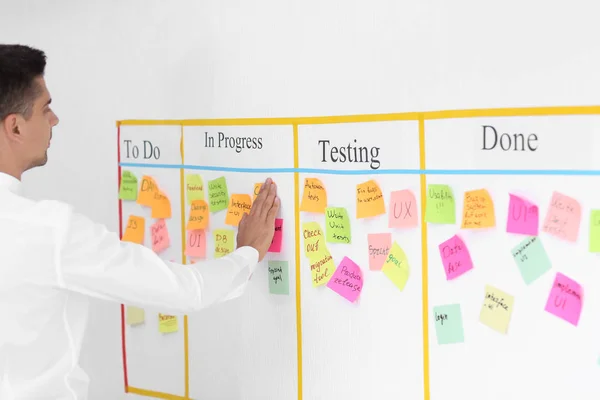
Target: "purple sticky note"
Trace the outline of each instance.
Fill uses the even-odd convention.
[[[275,230],[271,245],[268,250],[268,252],[278,253],[281,252],[282,240],[282,231],[283,219],[276,219],[275,222]]]
[[[363,284],[363,279],[362,272],[359,266],[347,257],[344,257],[338,266],[330,280],[328,282],[326,286],[336,292],[351,302],[355,302],[361,292]]]
[[[506,231],[509,233],[513,233],[534,236],[538,236],[539,218],[539,214],[538,207],[530,202],[522,198],[512,194],[509,194],[510,198],[507,220],[507,226]]]
[[[545,310],[570,323],[577,326],[581,314],[583,299],[583,291],[580,284],[561,273],[557,273],[546,304]]]
[[[462,239],[455,234],[453,237],[444,242],[439,245],[439,250],[447,280],[452,280],[472,269],[473,265],[468,249]]]

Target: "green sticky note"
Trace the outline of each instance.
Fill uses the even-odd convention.
[[[119,199],[124,200],[130,200],[134,201],[137,199],[138,187],[138,181],[136,176],[132,172],[125,170],[122,174],[120,187],[119,194]]]
[[[213,236],[215,251],[215,258],[219,258],[228,254],[234,251],[234,246],[235,234],[234,230],[226,229],[217,229],[213,231]]]
[[[325,211],[326,213],[326,241],[332,243],[343,243],[347,244],[351,243],[351,236],[350,221],[346,209],[341,207],[327,207]]]
[[[451,189],[448,185],[438,184],[430,184],[428,186],[426,202],[426,222],[441,224],[454,224],[456,220],[455,203],[454,196]]]
[[[186,177],[186,188],[187,200],[188,206],[195,200],[204,200],[204,192],[203,181],[199,174],[188,174]]]
[[[289,270],[287,261],[274,261],[272,260],[268,262],[269,293],[273,294],[284,295],[289,295]]]
[[[464,342],[464,335],[462,317],[460,304],[452,304],[448,305],[437,306],[433,308],[435,323],[435,327],[438,344],[447,344],[460,343]]]
[[[209,208],[212,213],[217,212],[226,209],[228,206],[229,198],[227,186],[226,182],[225,177],[221,177],[214,180],[210,180],[208,183],[208,192]]]
[[[529,285],[545,273],[551,269],[551,262],[543,246],[539,237],[535,236],[529,236],[512,249],[512,255],[518,267],[522,277],[526,284]]]
[[[589,251],[595,253],[600,253],[600,210],[591,210],[590,219],[590,231],[589,229],[590,234],[589,241]]]

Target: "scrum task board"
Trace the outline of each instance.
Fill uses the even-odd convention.
[[[121,238],[151,247],[163,258],[189,264],[223,256],[234,249],[238,217],[250,208],[257,188],[269,175],[277,182],[282,202],[273,245],[240,297],[186,316],[122,305],[122,328],[125,392],[165,399],[416,399],[597,398],[600,348],[599,301],[600,205],[599,162],[600,106],[444,111],[357,116],[222,120],[118,121]]]

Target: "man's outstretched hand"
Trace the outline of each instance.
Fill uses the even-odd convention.
[[[263,260],[270,246],[273,239],[275,226],[275,221],[280,205],[280,201],[277,195],[277,186],[269,177],[262,186],[252,206],[249,214],[244,214],[241,219],[238,227],[237,242],[237,247],[249,246],[255,248],[259,254],[259,261]]]

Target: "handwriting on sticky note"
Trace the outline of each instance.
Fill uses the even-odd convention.
[[[526,238],[512,249],[512,255],[519,269],[521,275],[525,283],[529,285],[544,274],[551,269],[551,262],[543,246],[539,237],[535,236],[531,236]]]
[[[346,299],[351,302],[355,302],[358,298],[361,292],[363,285],[363,278],[361,269],[357,264],[348,257],[344,257],[338,266],[333,275],[327,284],[327,287],[331,289]]]
[[[453,193],[451,189],[448,185],[438,184],[430,184],[428,186],[426,204],[426,221],[430,223],[443,224],[454,224],[456,220],[455,202]]]
[[[139,244],[143,244],[145,236],[145,220],[143,217],[131,215],[128,219],[125,231],[122,237],[122,241],[131,242]]]
[[[437,341],[439,345],[447,344],[460,343],[464,342],[464,334],[461,309],[460,304],[451,304],[447,305],[437,306],[433,308]]]
[[[486,189],[478,189],[480,190],[467,191],[464,195],[464,207],[462,223],[461,227],[466,229],[477,228],[489,228],[495,226],[495,215],[493,202],[491,197]]]
[[[589,233],[589,251],[593,253],[600,253],[600,210],[591,210],[590,214]]]
[[[178,322],[176,316],[168,315],[159,313],[159,331],[162,333],[173,333],[178,331]]]
[[[196,174],[186,174],[186,194],[187,204],[191,205],[195,201],[200,200],[204,200],[204,186],[203,181],[200,175]]]
[[[456,278],[474,268],[468,248],[462,239],[459,236],[455,235],[439,245],[439,250],[447,280],[451,280]]]
[[[319,213],[324,213],[327,206],[327,196],[325,187],[319,179],[315,178],[305,178],[303,195],[300,207],[300,211]]]
[[[526,200],[513,194],[508,194],[510,196],[506,231],[509,233],[513,233],[534,236],[538,236],[539,216],[539,211],[537,206]]]
[[[187,230],[186,244],[185,255],[191,257],[202,258],[206,258],[206,232],[203,230]]]
[[[507,333],[511,315],[513,311],[514,297],[490,285],[486,285],[484,301],[480,313],[480,321],[487,326],[500,333]]]
[[[578,201],[572,198],[557,192],[553,192],[551,201],[543,226],[543,231],[561,239],[573,242],[577,241],[581,218],[581,207]]]
[[[310,258],[314,254],[318,254],[325,246],[325,241],[322,229],[321,228],[318,223],[319,222],[304,222],[302,225],[302,233],[304,241],[304,252],[306,257]]]
[[[255,183],[254,186],[252,202],[254,202],[254,199],[255,201],[257,197],[260,192],[261,186],[262,188],[263,183]]]
[[[152,249],[156,254],[160,253],[167,249],[170,245],[170,239],[166,223],[164,219],[160,219],[151,226]]]
[[[289,295],[289,267],[287,261],[280,261],[270,260],[268,263],[269,292],[272,294],[285,295]]]
[[[194,200],[190,207],[190,211],[188,220],[186,228],[188,230],[203,230],[208,229],[209,222],[210,216],[208,204],[203,200]]]
[[[390,249],[392,245],[392,239],[390,233],[378,233],[374,234],[367,234],[368,244],[369,266],[369,270],[381,270],[382,267],[388,256]]]
[[[170,201],[165,193],[159,190],[159,191],[154,193],[154,199],[153,203],[151,207],[151,218],[159,218],[163,219],[167,218],[171,218],[172,213]]]
[[[138,181],[136,176],[130,171],[125,170],[122,174],[121,179],[121,183],[119,193],[119,199],[123,200],[127,200],[134,201],[137,199],[138,189]]]
[[[126,313],[126,323],[129,325],[133,326],[141,324],[145,321],[145,313],[144,309],[132,306],[127,306]]]
[[[313,287],[317,287],[328,283],[335,271],[336,267],[332,256],[327,248],[324,245],[318,253],[312,253],[309,259],[309,263],[311,271],[311,278],[313,283]]]
[[[275,229],[273,238],[270,246],[267,252],[277,253],[281,252],[282,243],[283,239],[283,219],[276,218],[275,221]]]
[[[382,191],[376,181],[372,180],[366,181],[368,182],[361,183],[356,186],[356,217],[357,219],[377,216],[385,213],[385,205]]]
[[[391,197],[388,220],[388,228],[412,228],[418,226],[418,212],[416,199],[413,193],[409,190],[401,190],[399,191],[395,191],[391,193]]]
[[[583,302],[583,289],[579,283],[559,272],[556,275],[556,276],[546,303],[545,310],[566,321],[577,327],[580,318]]]
[[[233,226],[238,226],[243,214],[249,214],[252,205],[252,201],[250,195],[246,194],[232,194],[229,204],[228,209],[225,220],[225,224]]]
[[[221,257],[233,252],[234,248],[234,237],[235,233],[233,230],[225,229],[217,229],[213,231],[213,237],[215,248],[215,258]]]
[[[228,190],[225,177],[221,177],[216,179],[208,181],[208,199],[209,207],[210,211],[214,213],[226,209],[229,203],[229,199]]]
[[[154,202],[154,194],[159,190],[156,182],[151,176],[143,175],[139,188],[139,192],[137,198],[137,203],[141,205],[151,207]]]
[[[345,208],[337,207],[326,207],[326,236],[327,242],[334,243],[343,243],[347,244],[351,243],[351,233],[350,220],[347,212]]]
[[[400,291],[403,291],[409,277],[410,271],[408,260],[406,255],[401,247],[395,242],[394,242],[387,258],[382,268],[382,271]]]

